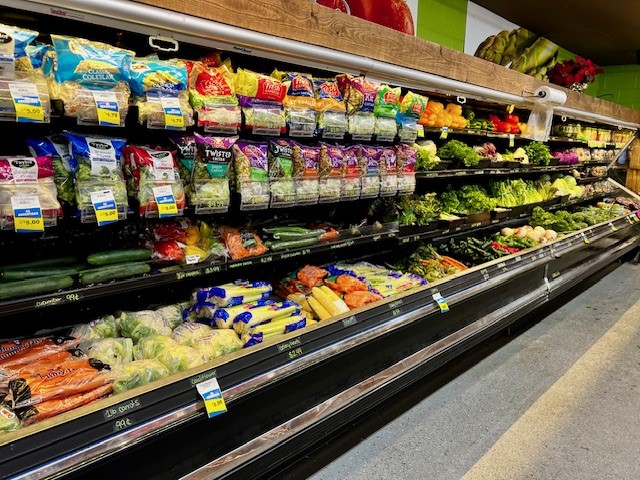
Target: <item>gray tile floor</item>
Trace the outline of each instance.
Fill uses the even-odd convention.
[[[640,479],[640,394],[640,267],[626,263],[531,328],[477,363],[346,452],[309,478],[316,480],[360,480],[397,479],[464,480],[573,479]]]

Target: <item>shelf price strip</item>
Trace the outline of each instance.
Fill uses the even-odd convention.
[[[203,398],[206,411],[209,418],[212,418],[218,415],[225,413],[227,409],[220,387],[216,378],[215,377],[197,384],[196,388],[201,397]]]
[[[159,217],[164,218],[170,217],[178,215],[177,205],[170,185],[165,185],[163,186],[159,186],[152,189],[157,204]]]
[[[40,101],[37,88],[35,84],[27,83],[10,83],[9,88],[16,114],[16,122],[44,122],[44,110]]]
[[[98,226],[101,226],[116,222],[118,219],[118,213],[115,200],[111,190],[107,189],[102,191],[95,192],[91,192],[91,201],[96,215],[96,219]]]
[[[14,220],[14,228],[17,233],[21,233],[44,232],[44,224],[41,207],[37,196],[16,196],[11,198],[11,202]]]
[[[101,126],[120,126],[121,124],[120,111],[116,96],[114,92],[100,92],[94,91],[92,93],[96,106],[97,111],[98,123]]]

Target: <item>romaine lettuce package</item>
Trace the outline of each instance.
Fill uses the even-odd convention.
[[[106,190],[111,190],[117,206],[126,208],[128,205],[127,190],[122,168],[123,164],[122,157],[126,143],[125,139],[96,136],[88,136],[76,133],[66,132],[65,134],[69,142],[71,155],[73,159],[72,166],[76,168],[74,174],[77,205],[79,210],[92,209],[91,193]]]
[[[133,341],[129,338],[106,338],[94,341],[86,348],[85,352],[88,357],[96,359],[110,366],[123,364],[133,361]]]
[[[185,345],[179,345],[169,349],[165,349],[158,354],[157,359],[166,366],[170,373],[175,373],[187,370],[203,364],[207,362],[207,357],[196,349]]]
[[[293,174],[292,143],[288,140],[284,139],[273,139],[269,141],[268,152],[268,169],[270,180],[271,206],[279,206],[292,205],[296,199],[296,192]]]
[[[166,366],[156,359],[141,359],[126,364],[114,366],[111,371],[110,375],[113,380],[113,392],[116,394],[121,393],[160,379],[167,377],[170,373]]]
[[[345,155],[343,147],[325,143],[321,143],[319,158],[319,199],[320,203],[327,202],[336,202],[340,200],[342,183],[342,173]]]
[[[172,333],[172,338],[179,344],[193,347],[199,339],[210,334],[212,330],[210,326],[200,323],[183,323],[183,324],[174,329]]]
[[[224,137],[202,136],[195,132],[195,156],[191,181],[191,196],[190,203],[197,207],[215,209],[221,211],[226,211],[230,204],[230,168],[234,152],[233,148],[238,137]]]
[[[26,142],[31,154],[35,156],[51,156],[54,173],[54,179],[58,193],[58,198],[69,205],[75,204],[75,191],[73,179],[73,172],[77,170],[77,166],[70,154],[68,140],[62,135],[51,135],[51,136],[36,138],[28,138]]]
[[[260,142],[252,142],[239,140],[233,145],[233,150],[237,188],[240,193],[241,199],[241,208],[250,209],[268,208],[270,198],[268,160],[268,144]]]
[[[130,80],[130,86],[133,94],[136,98],[136,104],[139,109],[139,123],[146,123],[150,128],[176,128],[181,129],[194,125],[193,111],[189,103],[187,70],[184,64],[174,60],[161,60],[151,57],[146,58],[137,58],[131,63]],[[182,117],[182,126],[172,126],[167,124],[166,112]]]
[[[137,198],[139,207],[139,215],[149,217],[158,217],[157,193],[157,187],[170,187],[179,215],[186,207],[186,199],[182,180],[179,175],[178,167],[172,152],[156,150],[144,147],[128,146],[124,149],[125,171],[127,173],[130,195]]]
[[[243,347],[242,343],[235,332],[231,329],[225,329],[221,330],[213,330],[207,335],[198,339],[192,346],[209,360],[225,355],[241,349]]]
[[[98,113],[96,99],[92,92],[106,92],[113,95],[117,103],[122,125],[127,114],[130,93],[129,82],[131,63],[136,52],[119,48],[100,42],[95,42],[80,38],[76,38],[58,35],[51,35],[57,63],[53,71],[56,87],[57,97],[64,101],[65,115],[75,117],[85,122],[98,123]]]
[[[178,344],[172,337],[164,335],[151,335],[140,339],[138,343],[133,348],[133,358],[136,360],[156,358],[162,351],[176,347]]]
[[[120,312],[117,318],[119,332],[121,336],[131,338],[134,343],[138,343],[142,338],[154,335],[161,335],[170,336],[172,331],[168,324],[162,317],[152,310],[132,312]]]
[[[235,89],[245,118],[245,127],[255,132],[259,132],[264,130],[286,132],[286,122],[283,104],[287,91],[287,85],[275,78],[259,74],[246,69],[238,68],[234,80]]]

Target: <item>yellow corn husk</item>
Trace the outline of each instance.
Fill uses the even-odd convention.
[[[328,295],[317,287],[312,288],[312,295],[322,306],[331,316],[340,315],[338,314],[342,313],[340,309]]]
[[[340,313],[344,313],[350,310],[346,303],[333,291],[325,285],[318,288],[322,291],[330,298],[340,311]]]
[[[321,303],[312,296],[308,297],[308,301],[313,310],[317,315],[320,320],[324,320],[330,318],[331,314],[325,309]]]
[[[253,327],[245,331],[241,336],[241,340],[245,344],[260,334],[262,334],[262,339],[263,341],[276,336],[284,334],[287,326],[295,324],[303,320],[305,321],[305,327],[307,320],[301,315],[293,315],[295,316],[284,317],[272,320],[272,321]]]
[[[292,293],[287,296],[286,299],[289,300],[293,301],[299,304],[304,310],[311,311],[311,307],[309,304],[305,295],[301,293]]]
[[[306,318],[306,326],[309,326],[314,325],[318,323],[318,321],[312,319]]]
[[[311,310],[302,309],[301,311],[301,315],[305,316],[308,320],[315,320],[317,319],[317,315]]]

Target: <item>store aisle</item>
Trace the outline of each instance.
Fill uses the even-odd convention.
[[[458,480],[579,479],[640,479],[640,462],[636,459],[640,446],[640,336],[640,267],[626,263],[521,335],[491,354],[364,440],[312,476],[313,480],[347,479],[354,480],[401,479]]]

